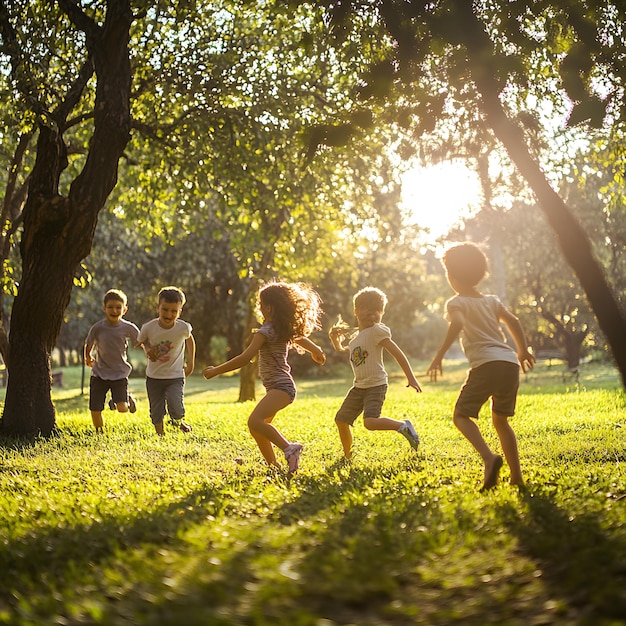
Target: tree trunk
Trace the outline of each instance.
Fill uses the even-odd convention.
[[[240,373],[240,388],[238,401],[241,402],[255,400],[256,396],[256,383],[258,367],[256,360],[241,368]]]
[[[47,436],[55,429],[55,412],[50,395],[51,387],[50,354],[62,323],[64,311],[69,301],[72,287],[72,279],[76,265],[70,270],[71,261],[62,260],[66,252],[61,248],[52,263],[48,255],[40,250],[39,258],[32,263],[30,271],[24,275],[20,289],[13,306],[11,319],[9,376],[1,431],[13,435],[29,436],[40,434]]]
[[[85,33],[88,53],[75,84],[55,111],[41,116],[36,160],[23,213],[24,225],[20,247],[23,271],[19,289],[12,309],[9,354],[9,377],[1,429],[4,434],[19,436],[50,435],[55,427],[55,411],[51,400],[50,355],[60,330],[64,312],[70,300],[74,275],[81,260],[89,254],[99,213],[117,180],[118,161],[130,138],[130,93],[131,75],[128,46],[130,27],[133,18],[128,0],[108,0],[105,25],[99,26],[85,15],[78,5],[68,0],[59,0],[59,4]],[[60,175],[67,165],[63,134],[68,116],[80,101],[82,91],[95,70],[97,80],[93,127],[89,151],[83,169],[74,181],[66,198],[58,194]]]
[[[241,402],[255,400],[256,396],[256,383],[258,368],[258,362],[256,358],[255,360],[241,368],[240,373],[240,388],[238,401]],[[248,286],[248,297],[247,295],[248,306],[243,331],[243,344],[244,348],[250,343],[253,329],[256,325],[255,308],[256,291],[260,282],[256,280],[250,280]]]
[[[530,154],[521,129],[507,117],[499,98],[499,83],[495,80],[498,61],[494,54],[491,42],[472,10],[472,3],[461,0],[455,0],[457,15],[463,24],[463,29],[459,31],[466,47],[473,78],[481,96],[486,120],[537,197],[539,204],[556,236],[565,259],[574,271],[611,349],[622,379],[622,384],[626,389],[626,319],[599,263],[593,254],[591,242],[580,224],[560,197],[552,188],[538,164]]]

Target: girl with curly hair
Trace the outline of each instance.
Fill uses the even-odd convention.
[[[321,365],[325,363],[326,358],[322,349],[307,337],[314,331],[320,329],[321,301],[318,294],[309,286],[302,283],[276,282],[265,284],[259,291],[257,298],[257,306],[263,318],[263,324],[254,332],[251,342],[243,352],[221,365],[206,367],[202,373],[206,380],[247,365],[258,353],[259,361],[259,375],[267,393],[257,404],[248,419],[248,427],[266,462],[271,466],[278,466],[273,445],[282,450],[287,461],[289,472],[294,473],[298,468],[302,444],[288,441],[272,423],[277,412],[292,403],[296,395],[296,389],[287,358],[291,346],[301,353],[308,351],[315,362]]]

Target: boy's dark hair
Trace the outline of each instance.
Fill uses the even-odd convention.
[[[126,294],[122,291],[118,289],[109,289],[105,294],[103,300],[105,306],[109,301],[113,300],[121,302],[125,307],[127,304],[127,298]]]
[[[158,303],[164,301],[170,303],[179,303],[184,306],[186,302],[186,297],[184,293],[180,288],[173,286],[168,286],[161,289],[158,294]]]
[[[365,287],[355,294],[353,298],[353,305],[355,309],[360,309],[364,307],[368,309],[373,309],[379,311],[384,312],[388,300],[386,294],[378,288],[372,287]]]
[[[485,276],[488,270],[487,258],[483,251],[476,244],[469,242],[454,245],[446,250],[442,259],[444,265],[448,276],[454,280],[458,280],[466,284],[473,286],[477,285]]]

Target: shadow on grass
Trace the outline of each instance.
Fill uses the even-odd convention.
[[[542,578],[555,599],[560,599],[567,607],[576,609],[582,617],[582,624],[626,624],[616,619],[626,616],[626,543],[623,537],[611,536],[610,531],[602,527],[597,514],[571,516],[555,502],[553,497],[540,491],[522,493],[521,500],[526,508],[526,513],[509,505],[499,508],[510,533],[517,536],[521,551],[534,560],[542,570]]]

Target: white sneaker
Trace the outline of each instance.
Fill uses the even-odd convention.
[[[299,443],[290,443],[284,450],[284,454],[286,459],[288,463],[289,472],[292,473],[298,470],[299,464],[299,460],[303,447],[303,445]]]
[[[420,441],[419,437],[411,421],[409,420],[405,420],[403,425],[399,428],[398,432],[404,436],[409,442],[409,443],[414,450],[418,449]]]

